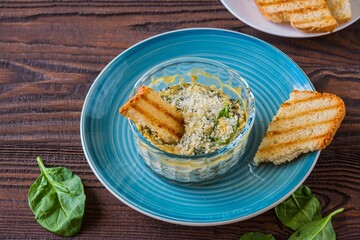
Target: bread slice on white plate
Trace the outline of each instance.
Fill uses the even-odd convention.
[[[342,23],[349,21],[352,17],[350,2],[349,0],[326,0],[326,2],[329,8],[331,13],[339,24]]]
[[[293,1],[271,0],[254,0],[257,6],[262,15],[271,21],[277,23],[286,22],[290,22],[293,27],[299,30],[306,32],[331,32],[339,25],[333,16],[332,16],[330,11],[325,0],[301,0]]]
[[[321,1],[321,5],[317,7],[310,10],[305,10],[292,13],[290,17],[290,23],[294,28],[304,32],[313,33],[328,32],[332,32],[338,25],[336,19],[332,16],[330,11],[325,2],[326,1]]]
[[[284,102],[271,122],[254,158],[254,165],[269,162],[276,165],[291,161],[301,154],[323,149],[330,144],[345,115],[345,106],[342,99],[333,94],[308,91],[304,91],[294,90],[290,95],[290,99]]]

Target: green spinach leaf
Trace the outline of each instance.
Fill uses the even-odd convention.
[[[307,186],[303,185],[298,189],[287,199],[279,205],[275,207],[275,212],[279,220],[286,226],[295,231],[296,230],[307,223],[312,222],[310,221],[321,219],[322,217],[320,212],[322,207],[320,202]]]
[[[266,234],[258,232],[249,232],[251,233],[247,233],[243,235],[240,239],[241,240],[275,240],[275,238],[270,234]]]
[[[329,214],[329,215],[322,219],[313,221],[306,224],[301,227],[295,232],[290,236],[289,240],[334,240],[336,239],[336,235],[331,223],[331,218],[335,215],[344,211],[344,210],[345,209],[341,208]]]
[[[35,216],[35,218],[40,225],[46,229],[61,236],[72,236],[79,232],[82,222],[85,206],[85,198],[84,189],[80,178],[64,167],[46,168],[43,163],[41,158],[37,156],[37,162],[41,170],[41,174],[31,186],[28,195],[28,202],[31,209]]]

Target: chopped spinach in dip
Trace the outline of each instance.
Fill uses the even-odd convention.
[[[166,88],[159,93],[164,100],[177,107],[177,109],[183,113],[185,124],[185,133],[177,144],[166,144],[158,137],[156,132],[152,131],[146,126],[137,126],[141,133],[156,146],[161,149],[168,152],[183,155],[197,155],[209,153],[221,148],[228,144],[238,135],[245,125],[246,117],[244,113],[241,109],[240,104],[238,100],[231,99],[221,91],[214,87],[204,86],[196,83],[190,84],[181,84]]]

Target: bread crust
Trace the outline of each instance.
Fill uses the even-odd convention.
[[[253,162],[257,165],[264,162],[270,162],[276,165],[293,160],[301,154],[324,149],[330,144],[346,113],[345,105],[342,99],[333,94],[308,91],[304,91],[294,90],[290,95],[290,99],[281,104],[280,109],[269,125],[268,129],[259,147]]]

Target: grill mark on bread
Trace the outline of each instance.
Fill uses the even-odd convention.
[[[177,122],[182,125],[184,124],[184,119],[178,118],[178,117],[174,115],[166,109],[164,108],[154,101],[151,100],[151,99],[144,95],[142,95],[141,98],[148,103],[156,108],[163,113],[170,117]]]
[[[264,153],[274,151],[278,151],[279,148],[284,148],[289,146],[290,145],[294,145],[309,142],[320,139],[325,138],[325,139],[327,138],[329,134],[326,133],[326,134],[317,135],[309,138],[306,138],[298,139],[294,141],[289,141],[277,144],[275,145],[277,146],[272,145],[267,147],[263,147],[259,152],[263,154]]]
[[[258,2],[257,5],[263,8],[270,8],[274,9],[281,8],[289,7],[294,9],[284,9],[276,11],[272,11],[271,13],[300,13],[305,12],[310,10],[311,11],[315,10],[315,11],[327,9],[328,8],[325,2],[319,2],[316,4],[310,4],[306,2],[302,1],[303,5],[301,6],[296,4],[300,1],[295,0],[289,1],[283,0],[285,1],[274,2],[265,2],[267,3],[262,2]]]
[[[302,102],[305,102],[310,101],[315,99],[319,99],[321,97],[317,95],[315,96],[309,97],[297,100],[293,100],[288,102],[283,103],[282,106],[286,107],[291,105],[294,104]]]
[[[299,2],[298,0],[275,0],[271,2],[258,2],[258,5],[262,7],[271,6],[277,5],[290,3]]]
[[[290,120],[296,118],[300,116],[309,115],[316,112],[324,112],[329,110],[341,108],[340,107],[344,105],[341,103],[325,108],[315,108],[313,109],[300,112],[297,113],[290,116],[284,117],[285,116],[275,117],[273,120],[273,122],[277,122],[286,120]],[[282,107],[284,106],[282,105],[281,105]],[[284,104],[286,104],[285,102]]]
[[[266,136],[275,136],[277,135],[290,133],[295,131],[300,130],[307,127],[312,127],[319,126],[331,123],[337,118],[333,118],[331,119],[319,122],[306,124],[305,125],[301,125],[294,127],[286,129],[273,130],[266,132]]]
[[[165,129],[171,134],[175,136],[180,139],[182,137],[182,133],[180,133],[170,126],[163,122],[157,121],[159,120],[150,113],[144,109],[135,105],[131,107],[144,117],[144,119],[145,119],[155,125],[156,125],[161,128]]]
[[[294,10],[286,10],[272,11],[271,14],[280,14],[280,13],[289,15],[296,14],[301,14],[307,11],[314,11],[312,12],[318,11],[322,11],[326,10],[327,6],[323,5],[318,5],[320,6],[310,6]],[[323,21],[323,19],[319,19],[319,21]],[[313,21],[314,21],[314,19],[310,19]],[[295,23],[294,21],[291,22]]]
[[[331,16],[327,16],[323,18],[313,19],[298,21],[292,21],[292,23],[298,25],[302,24],[306,24],[316,21],[320,21],[318,22],[323,21],[332,21],[333,19],[333,17]]]

